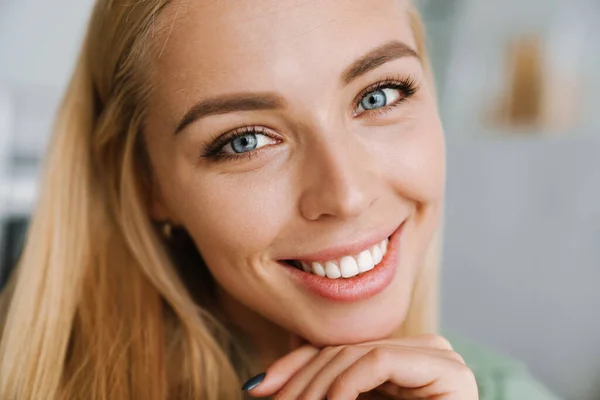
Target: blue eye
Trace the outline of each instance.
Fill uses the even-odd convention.
[[[231,141],[231,147],[235,153],[242,153],[256,149],[257,143],[258,145],[258,140],[255,134],[244,134],[246,135],[239,136],[235,138]]]
[[[366,95],[362,100],[360,105],[366,110],[376,109],[385,106],[387,102],[387,98],[383,90],[377,90]]]
[[[389,106],[401,99],[402,95],[401,90],[396,88],[385,88],[385,87],[367,93],[361,100],[358,106],[358,110],[356,112],[357,115],[362,114],[363,112],[377,109]]]
[[[222,148],[221,152],[227,154],[237,154],[250,152],[267,145],[276,144],[278,141],[264,134],[258,133],[248,132],[235,137],[232,139]]]

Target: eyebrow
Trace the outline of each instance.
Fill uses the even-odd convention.
[[[388,62],[398,59],[406,57],[420,58],[416,51],[401,41],[393,40],[371,51],[354,62],[343,72],[342,77],[343,84],[347,85],[359,77],[371,71]]]
[[[177,126],[175,134],[179,133],[192,123],[202,118],[212,115],[217,115],[240,111],[270,110],[281,109],[286,106],[285,100],[277,94],[268,92],[264,93],[242,92],[205,99],[194,105],[185,115]],[[358,59],[345,69],[341,76],[341,82],[346,86],[361,76],[388,62],[405,57],[413,57],[419,59],[417,52],[403,42],[394,40],[376,48]]]
[[[175,130],[176,134],[182,131],[189,125],[195,121],[210,115],[216,115],[239,111],[268,110],[284,108],[285,102],[281,97],[273,93],[238,93],[206,99],[193,106],[185,115]]]

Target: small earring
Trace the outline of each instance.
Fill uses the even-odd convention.
[[[173,227],[171,223],[169,222],[164,222],[162,226],[162,233],[165,238],[169,240],[172,238],[172,231]]]

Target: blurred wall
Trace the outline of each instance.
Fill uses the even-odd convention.
[[[435,17],[430,29],[434,60],[440,77],[441,108],[448,144],[448,180],[442,308],[444,328],[461,333],[525,361],[534,374],[565,399],[588,400],[600,399],[600,184],[600,4],[595,0],[504,0],[500,3],[477,0],[452,1],[456,7],[442,16],[429,11],[439,9],[440,0],[423,1],[427,18]],[[536,32],[547,41],[548,61],[552,67],[575,70],[582,86],[577,124],[552,132],[521,131],[512,132],[486,124],[485,114],[506,82],[503,74],[505,47],[514,35]]]
[[[0,159],[0,163],[19,164],[6,166],[7,170],[21,169],[23,163],[29,163],[24,172],[18,171],[17,175],[22,174],[27,175],[24,179],[33,175],[40,154],[45,149],[55,112],[65,87],[68,82],[86,27],[93,0],[64,0],[56,1],[34,0],[0,0],[0,95],[7,101],[12,114],[9,118],[9,139],[3,140],[11,147],[7,150],[12,156],[7,159]],[[0,184],[8,178],[0,174]],[[0,138],[6,135],[0,128]]]
[[[455,5],[451,15],[452,32],[445,31],[451,38],[440,35],[440,40],[432,40],[431,45],[435,48],[434,55],[449,55],[443,59],[438,59],[443,72],[441,91],[442,113],[445,126],[453,131],[448,133],[450,139],[477,139],[499,135],[496,129],[484,126],[487,112],[492,110],[497,95],[501,93],[507,83],[504,73],[506,65],[506,52],[509,41],[523,35],[535,34],[544,40],[545,62],[550,72],[573,73],[579,80],[580,88],[578,124],[570,129],[577,136],[598,136],[600,129],[600,119],[596,113],[600,104],[600,2],[596,0],[503,0],[500,7],[496,2],[474,0],[451,0]],[[441,0],[424,1],[435,9]]]
[[[534,374],[565,399],[592,400],[600,398],[600,289],[600,138],[568,139],[540,143],[531,141],[460,143],[450,141],[448,145],[448,179],[442,307],[443,325],[449,330],[461,333],[525,361]]]
[[[0,75],[0,87],[3,83],[18,86],[45,86],[61,90],[68,80],[87,22],[93,0],[0,0]]]

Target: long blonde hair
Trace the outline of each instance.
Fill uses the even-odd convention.
[[[22,257],[2,297],[0,316],[3,328],[0,338],[0,399],[206,399],[240,399],[239,380],[246,378],[232,363],[234,345],[226,330],[181,279],[177,264],[149,218],[148,195],[151,184],[151,170],[144,152],[142,136],[145,101],[151,90],[148,66],[155,53],[149,45],[155,33],[157,16],[170,0],[151,0],[130,2],[99,0],[95,7],[81,54],[56,121],[55,130],[45,165],[41,191]],[[408,335],[435,330],[437,304],[436,269],[439,243],[435,239],[416,286],[408,317],[403,326],[403,333]],[[411,8],[411,20],[423,62],[428,68],[423,31],[418,13]],[[199,284],[208,290],[212,282],[205,276]]]

